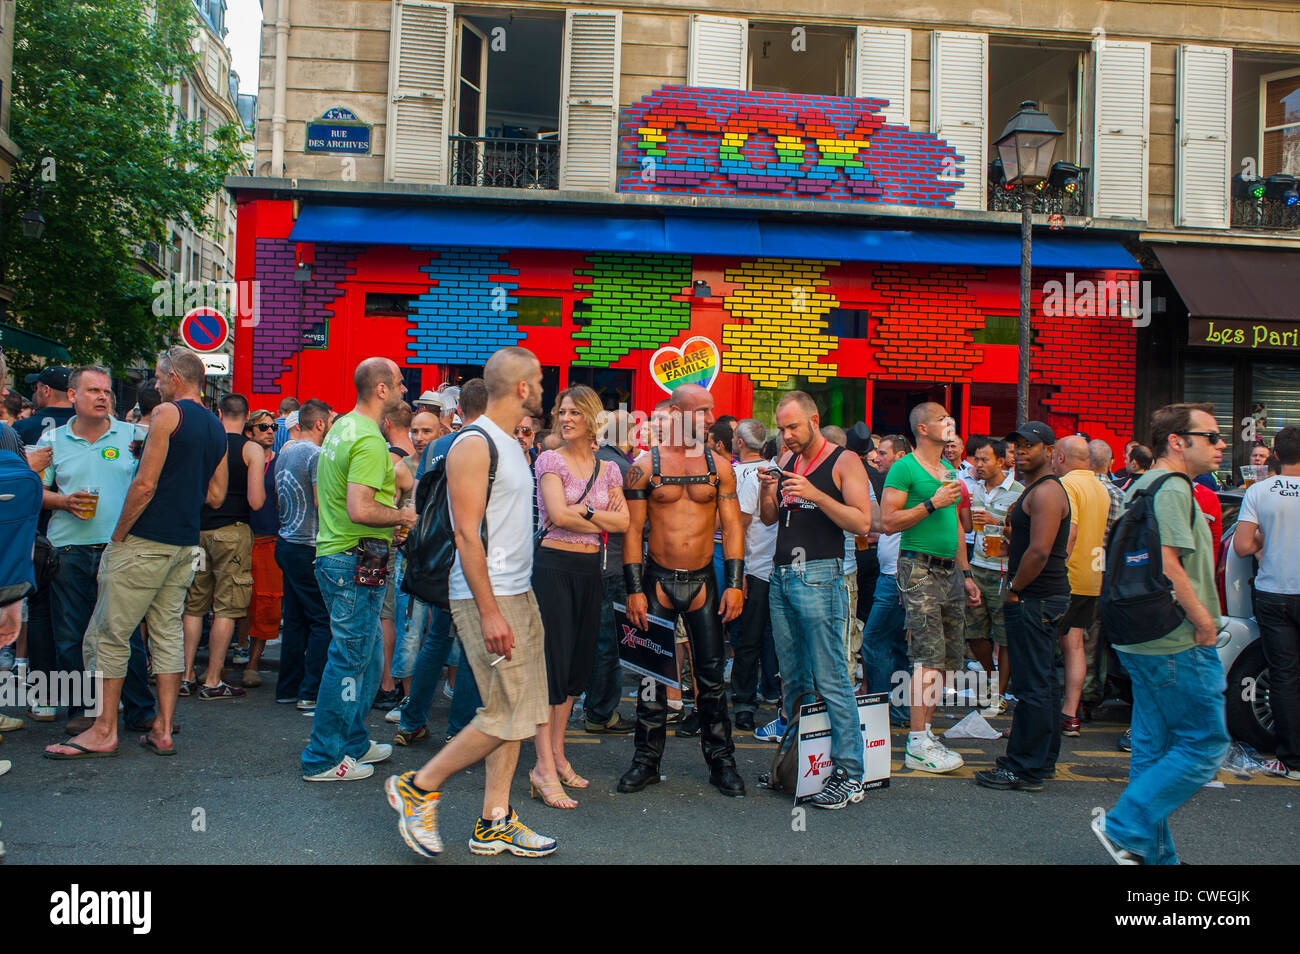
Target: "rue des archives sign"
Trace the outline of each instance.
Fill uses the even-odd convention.
[[[1192,319],[1189,323],[1189,345],[1198,346],[1243,348],[1255,350],[1286,351],[1300,352],[1300,323],[1286,322],[1273,322],[1227,319]]]
[[[335,107],[328,110],[315,120],[307,124],[305,152],[341,155],[365,156],[371,153],[371,125],[363,122],[349,108]]]

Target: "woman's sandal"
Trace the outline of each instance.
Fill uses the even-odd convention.
[[[580,789],[585,789],[590,785],[589,781],[576,773],[570,764],[565,766],[564,769],[558,772],[560,782],[565,786]]]
[[[567,795],[559,782],[543,782],[538,780],[530,770],[529,775],[531,798],[538,798],[549,807],[566,810],[576,808],[579,804]]]

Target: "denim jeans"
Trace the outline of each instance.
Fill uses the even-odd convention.
[[[774,567],[769,583],[769,601],[775,645],[784,687],[784,705],[787,717],[801,694],[815,689],[825,701],[831,728],[831,760],[854,780],[863,779],[865,754],[854,690],[846,669],[843,636],[847,612],[847,596],[841,558],[808,561],[798,570],[792,565]]]
[[[1011,735],[1004,755],[998,759],[998,764],[1028,779],[1038,781],[1055,767],[1061,744],[1061,687],[1055,667],[1058,624],[1069,604],[1068,594],[1043,597],[1024,597],[1017,601],[1005,601],[1003,609],[1009,654],[1014,661],[1014,691],[1018,701],[1013,713]]]
[[[409,678],[414,665],[415,652],[418,652],[418,641],[413,650],[408,640],[408,620],[411,597],[400,589],[405,570],[405,558],[399,551],[395,557],[392,569],[394,584],[394,614],[393,619],[395,638],[394,653],[391,664],[391,674],[394,679]]]
[[[57,548],[61,567],[51,583],[51,618],[54,648],[54,668],[63,672],[80,672],[86,669],[83,653],[83,641],[97,598],[97,573],[100,559],[104,551],[104,545],[75,545]],[[143,725],[152,721],[156,714],[154,696],[148,685],[146,655],[138,625],[130,638],[130,659],[123,688],[122,700],[128,725]],[[82,715],[85,709],[69,707],[68,714],[70,718]]]
[[[330,619],[315,573],[315,551],[312,545],[292,543],[278,537],[275,544],[275,559],[282,571],[283,585],[283,637],[276,691],[276,699],[316,700],[331,638]]]
[[[420,619],[427,619],[428,626],[415,658],[410,680],[407,705],[403,708],[399,729],[412,732],[426,725],[441,675],[456,642],[452,632],[452,617],[449,611],[414,601],[415,606],[427,607],[428,612],[413,613],[408,629]],[[448,735],[455,735],[472,721],[482,703],[470,665],[460,665],[458,671],[448,721]]]
[[[1118,846],[1140,855],[1147,864],[1175,864],[1179,863],[1168,824],[1168,816],[1215,776],[1229,745],[1224,712],[1225,675],[1215,647],[1198,646],[1173,655],[1146,655],[1121,651],[1133,687],[1132,736],[1129,783],[1113,809],[1106,814],[1106,836]],[[1021,660],[1016,655],[1017,679]]]
[[[904,692],[904,705],[896,705],[893,696],[895,674],[909,672],[905,622],[905,611],[896,587],[896,575],[880,573],[876,578],[875,589],[865,625],[862,646],[865,679],[869,693],[891,692],[889,711],[890,721],[899,725],[908,724],[911,712]],[[904,690],[908,683],[902,681],[900,691]]]
[[[1300,769],[1300,595],[1281,595],[1256,590],[1256,615],[1264,654],[1270,670],[1270,699],[1277,735],[1276,755],[1289,769]]]
[[[395,679],[410,679],[413,675],[416,663],[430,619],[431,608],[429,604],[400,592],[400,580],[397,599],[406,601],[405,606],[395,609],[395,616],[399,611],[402,617],[401,626],[395,618],[396,642],[392,663],[392,674]]]
[[[600,611],[600,626],[593,669],[587,686],[584,706],[587,722],[607,724],[617,709],[620,698],[622,669],[619,663],[617,628],[614,615],[613,603],[626,604],[626,590],[622,575],[605,577],[603,581],[603,593]]]
[[[318,557],[315,562],[316,577],[329,614],[332,635],[318,693],[311,737],[301,756],[303,775],[313,775],[334,768],[347,756],[358,759],[369,749],[369,735],[364,721],[377,693],[382,673],[383,658],[380,617],[385,587],[359,585],[353,580],[357,559],[356,554],[344,552]]]
[[[757,693],[768,699],[779,698],[780,691],[769,601],[770,583],[751,575],[746,575],[747,595],[742,612],[734,627],[734,661],[731,683],[734,712],[755,712]]]

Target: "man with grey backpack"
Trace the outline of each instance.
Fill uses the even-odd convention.
[[[1219,469],[1224,443],[1209,404],[1174,404],[1156,410],[1152,420],[1153,447],[1158,458],[1150,470],[1136,478],[1126,492],[1126,511],[1114,525],[1107,547],[1106,575],[1100,601],[1102,622],[1131,676],[1133,693],[1130,781],[1113,809],[1093,815],[1092,829],[1115,862],[1121,864],[1179,864],[1167,818],[1217,773],[1229,743],[1224,712],[1225,676],[1215,647],[1220,624],[1213,545],[1208,524],[1193,498],[1192,479]]]

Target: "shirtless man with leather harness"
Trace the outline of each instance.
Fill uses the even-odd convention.
[[[673,622],[681,614],[692,648],[703,755],[710,768],[710,782],[726,796],[744,796],[744,782],[736,771],[723,678],[725,652],[722,626],[739,617],[743,603],[743,536],[734,475],[729,461],[715,457],[706,445],[707,431],[714,424],[712,395],[700,385],[682,385],[671,394],[672,431],[663,442],[640,456],[628,471],[625,492],[630,521],[623,550],[628,620],[644,629],[650,614]],[[665,694],[655,686],[653,691],[638,694],[634,762],[618,783],[618,792],[633,793],[660,780],[660,763],[665,745],[667,708]],[[712,561],[715,517],[722,526],[726,588],[719,599]],[[649,513],[648,562],[643,566],[641,540]]]

